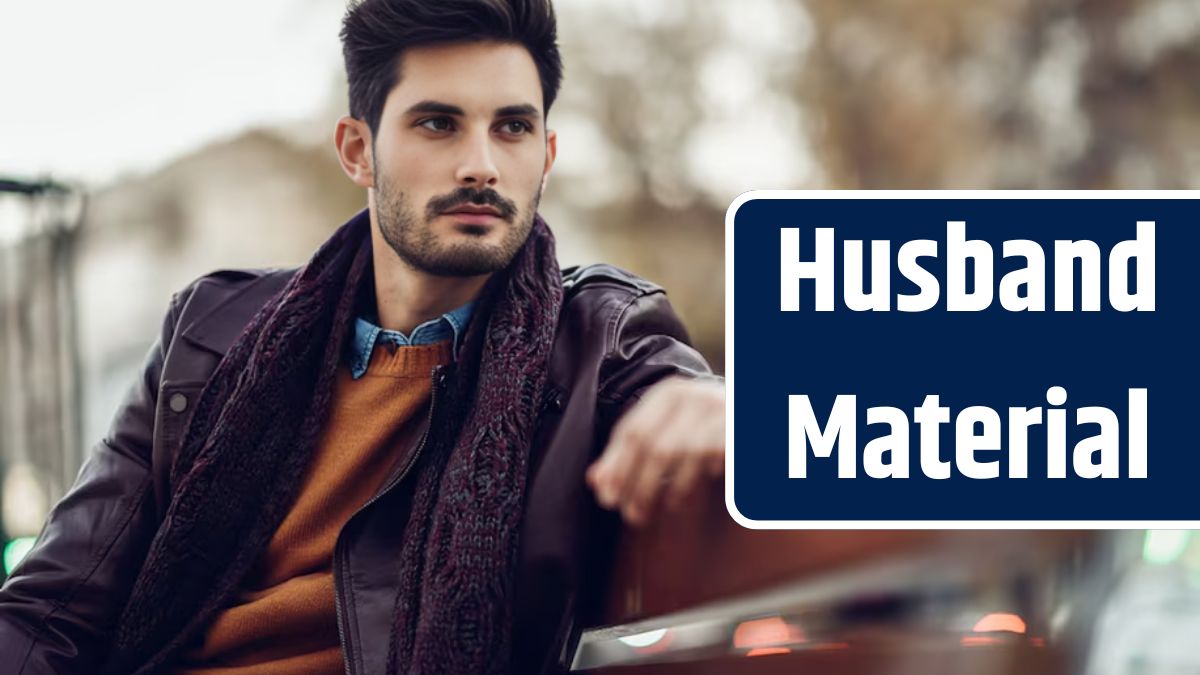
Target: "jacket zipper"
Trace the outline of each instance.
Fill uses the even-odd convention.
[[[426,429],[419,444],[399,473],[369,500],[358,509],[347,521],[347,525],[362,512],[384,496],[405,478],[412,469],[427,443],[433,419],[433,414],[441,384],[444,380],[443,366],[435,366],[432,376],[432,391]],[[341,535],[345,529],[344,525],[335,542],[334,561],[335,608],[338,628],[339,639],[342,649],[346,675],[355,675],[346,636],[345,621],[343,606],[345,591],[343,587],[343,580],[340,574],[344,565],[342,553],[343,549]]]

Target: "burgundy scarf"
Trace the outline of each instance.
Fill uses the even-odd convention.
[[[107,672],[159,672],[195,638],[232,594],[290,509],[327,415],[334,380],[360,291],[370,268],[369,218],[364,210],[337,231],[253,319],[217,367],[199,399],[172,472],[173,496],[117,627]],[[531,441],[563,293],[552,233],[538,216],[529,237],[510,265],[487,283],[431,426],[427,447],[407,479],[414,490],[399,561],[399,586],[388,672],[419,674],[440,672],[501,673],[507,670],[511,650],[512,592]]]

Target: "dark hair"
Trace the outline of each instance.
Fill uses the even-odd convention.
[[[399,61],[407,48],[418,46],[460,42],[493,41],[521,44],[528,50],[537,68],[542,89],[544,113],[548,114],[562,81],[562,64],[556,41],[556,20],[551,0],[354,0],[348,7],[340,33],[349,88],[350,115],[367,122],[373,133],[377,132],[386,97],[397,82]]]

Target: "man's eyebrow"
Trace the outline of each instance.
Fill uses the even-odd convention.
[[[406,114],[431,113],[458,116],[462,116],[465,114],[462,108],[448,104],[430,100],[426,100],[415,104],[406,111]]]
[[[494,117],[531,117],[536,118],[540,117],[540,112],[533,104],[519,104],[501,107],[495,110]]]

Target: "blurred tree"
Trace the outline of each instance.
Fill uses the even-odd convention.
[[[963,3],[945,0],[915,3],[892,0],[850,3],[833,0],[807,0],[817,36],[803,77],[795,81],[791,92],[815,111],[811,130],[829,186],[872,188],[998,188],[1111,189],[1190,188],[1200,183],[1200,90],[1194,77],[1200,68],[1200,3],[1189,0],[1024,0]]]
[[[560,34],[567,70],[561,102],[550,116],[550,125],[560,131],[559,163],[546,202],[547,212],[564,214],[558,225],[584,231],[596,250],[586,257],[613,261],[664,285],[707,358],[720,370],[724,360],[724,213],[731,200],[748,189],[804,187],[812,170],[799,103],[778,85],[796,78],[811,28],[802,6],[763,0],[728,3],[697,3],[678,0],[644,3],[625,0],[605,3],[559,2]]]

